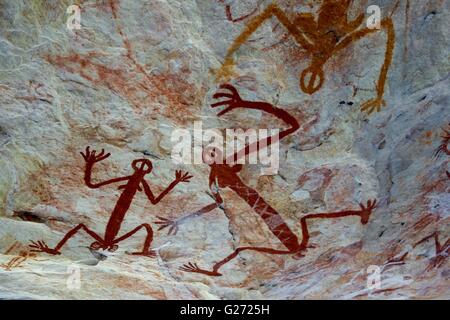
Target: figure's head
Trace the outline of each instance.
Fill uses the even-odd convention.
[[[322,87],[324,80],[324,73],[321,66],[314,66],[314,65],[307,68],[301,73],[300,78],[300,86],[302,91],[310,95],[318,91]]]
[[[137,172],[139,172],[143,174],[147,174],[151,172],[152,170],[152,164],[150,160],[146,159],[137,159],[132,162],[132,168]]]
[[[225,159],[223,157],[223,153],[221,149],[217,147],[211,146],[207,146],[207,147],[203,149],[202,157],[203,163],[205,163],[211,166],[215,165],[216,164],[223,164]]]

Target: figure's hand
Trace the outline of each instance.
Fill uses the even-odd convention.
[[[154,223],[159,225],[158,231],[162,230],[168,227],[170,227],[168,231],[168,235],[176,235],[179,229],[179,221],[177,220],[172,220],[162,217],[158,216],[156,217],[161,220],[157,221],[154,221],[156,222]]]
[[[378,97],[373,99],[366,101],[368,102],[363,103],[361,107],[361,111],[366,112],[369,114],[373,113],[374,111],[379,112],[380,112],[382,107],[387,105],[386,104],[385,101],[380,97]]]
[[[178,182],[176,183],[181,182],[190,182],[190,180],[193,176],[188,173],[189,172],[184,173],[180,170],[177,170],[175,176],[176,174],[176,179],[174,179]]]
[[[88,146],[85,151],[85,153],[81,152],[80,153],[83,157],[87,163],[92,164],[96,162],[102,161],[110,156],[110,153],[105,154],[105,152],[103,148],[99,154],[96,154],[96,150],[94,150],[90,151],[90,147]]]
[[[367,202],[367,206],[363,206],[365,205],[361,203],[359,204],[361,209],[361,223],[363,224],[367,224],[368,221],[373,209],[376,207],[377,200],[375,199],[373,200],[368,200]]]
[[[243,107],[243,101],[240,96],[236,88],[233,86],[229,84],[222,84],[219,89],[224,89],[230,91],[228,92],[218,92],[213,95],[214,100],[215,99],[224,98],[230,98],[227,100],[220,101],[211,105],[212,109],[220,106],[228,106],[216,115],[221,116],[227,113],[236,108]]]
[[[219,273],[214,271],[210,271],[202,269],[195,263],[187,262],[189,263],[185,264],[181,267],[180,266],[180,270],[187,272],[198,273],[204,274],[210,276],[221,276],[223,275]]]
[[[31,240],[30,239],[31,243],[28,247],[32,248],[31,252],[44,252],[53,255],[59,255],[60,253],[60,252],[54,249],[49,248],[47,244],[43,241],[38,241],[36,242]]]

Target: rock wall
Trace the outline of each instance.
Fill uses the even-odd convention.
[[[376,0],[334,1],[282,0],[278,1],[234,0],[77,0],[5,0],[0,2],[0,298],[22,299],[408,299],[449,299],[449,213],[448,134],[450,118],[449,0]],[[279,171],[273,175],[261,175],[262,164],[244,164],[241,168],[222,165],[213,170],[206,164],[174,164],[172,133],[177,129],[193,130],[195,121],[202,121],[203,128],[295,128],[279,142]],[[143,182],[133,186],[124,180],[93,189],[85,185],[85,172],[92,164],[92,183],[133,175],[132,160],[145,158],[152,163],[153,171],[144,176],[155,197],[171,184],[180,169],[178,183],[162,200],[152,198]],[[281,252],[245,250],[215,271],[212,266],[242,247],[264,247]],[[72,4],[80,8],[81,28],[69,29],[72,13],[66,9]],[[119,227],[115,239],[144,224],[134,235],[115,243],[106,239]],[[381,10],[379,29],[366,27],[378,21],[367,8],[375,3]],[[81,224],[91,231],[80,228],[61,248],[53,249],[69,231]],[[93,149],[112,154],[93,165]],[[150,251],[141,250],[150,229],[154,230]],[[243,102],[228,89],[218,88],[225,82],[235,87]],[[210,108],[223,98],[233,100],[226,105]],[[226,107],[234,107],[230,112],[217,116]],[[194,177],[181,181],[185,172]],[[305,225],[310,237],[305,245]],[[299,239],[283,234],[289,230]],[[134,167],[149,164],[142,161]]]

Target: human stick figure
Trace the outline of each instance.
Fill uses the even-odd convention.
[[[54,255],[59,255],[61,249],[65,243],[79,231],[83,230],[89,235],[96,240],[90,246],[91,250],[105,249],[112,253],[118,249],[118,243],[130,237],[143,228],[147,233],[142,250],[131,254],[151,257],[155,257],[155,252],[149,248],[153,239],[153,230],[149,224],[143,223],[124,235],[118,237],[121,225],[137,191],[144,191],[151,203],[155,205],[161,201],[179,182],[188,182],[192,177],[186,172],[176,171],[175,179],[159,196],[155,197],[149,185],[144,177],[152,171],[152,164],[150,160],[146,159],[137,159],[132,162],[132,167],[134,171],[132,175],[108,180],[98,183],[93,183],[91,180],[92,169],[95,163],[99,162],[109,157],[110,153],[105,154],[103,148],[100,153],[96,155],[96,150],[90,151],[89,145],[84,153],[80,152],[86,163],[84,179],[87,186],[94,189],[110,184],[120,182],[127,182],[117,188],[123,190],[111,214],[105,230],[104,237],[102,237],[82,223],[78,225],[67,233],[63,238],[53,249],[48,247],[44,241],[31,241],[30,246],[33,252],[43,252]]]

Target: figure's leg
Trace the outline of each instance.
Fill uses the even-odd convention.
[[[155,251],[149,250],[151,243],[153,239],[153,231],[150,225],[145,223],[144,223],[122,236],[116,239],[113,243],[116,244],[130,237],[144,227],[147,233],[144,243],[142,251],[130,253],[130,254],[135,255],[139,255],[151,257],[155,257],[156,255]]]
[[[391,18],[386,18],[381,21],[381,27],[386,30],[387,36],[386,48],[384,60],[376,86],[377,97],[366,102],[362,105],[361,110],[369,113],[370,114],[376,110],[378,113],[385,104],[383,98],[388,71],[392,61],[395,42],[395,32],[393,23]],[[352,43],[365,37],[379,30],[375,29],[371,29],[365,28],[360,30],[356,31],[345,38],[334,48],[334,53],[339,51],[345,48]]]
[[[371,214],[373,210],[376,206],[377,200],[368,200],[366,206],[360,203],[361,210],[349,210],[337,212],[327,213],[323,213],[309,214],[301,218],[300,222],[302,231],[302,240],[300,246],[301,248],[306,249],[308,246],[309,239],[310,237],[307,224],[307,219],[336,219],[351,216],[359,216],[363,225],[367,224]]]
[[[296,40],[299,44],[309,51],[313,48],[303,35],[301,31],[295,25],[291,23],[289,19],[283,11],[275,4],[271,4],[259,15],[250,20],[250,22],[246,25],[244,30],[232,43],[227,52],[223,66],[219,72],[218,77],[226,76],[230,73],[230,69],[234,63],[233,58],[233,54],[239,49],[242,44],[246,42],[253,33],[267,20],[275,16],[280,22]]]
[[[224,259],[220,261],[214,265],[211,271],[202,269],[195,263],[190,262],[179,268],[183,271],[203,274],[211,276],[221,276],[222,274],[218,272],[221,267],[236,257],[237,257],[240,252],[247,250],[261,252],[271,254],[291,254],[294,252],[287,250],[279,250],[270,248],[258,247],[238,247],[235,251]]]
[[[160,216],[156,216],[159,220],[154,223],[159,225],[158,231],[163,230],[169,226],[168,235],[176,235],[179,229],[179,226],[189,220],[195,217],[198,217],[210,212],[215,209],[221,206],[217,203],[213,203],[208,205],[193,213],[191,213],[174,220],[165,218]]]
[[[88,228],[83,224],[80,224],[74,228],[67,233],[62,240],[58,243],[56,247],[52,249],[48,247],[44,241],[31,241],[30,247],[33,249],[32,252],[45,252],[49,254],[58,255],[60,254],[60,250],[65,243],[72,237],[81,229],[85,230],[87,234],[94,238],[99,243],[103,243],[103,239],[97,234],[93,231]]]

